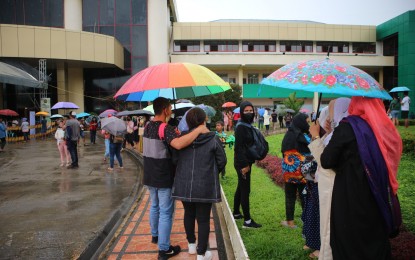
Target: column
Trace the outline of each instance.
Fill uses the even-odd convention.
[[[67,82],[69,93],[68,91],[68,96],[69,102],[72,102],[79,106],[79,108],[76,112],[84,112],[85,107],[84,106],[84,94],[83,73],[83,68],[68,68],[67,71]]]
[[[82,31],[82,0],[65,0],[64,3],[64,28],[67,29],[77,31]]]
[[[57,83],[57,101],[59,102],[68,101],[68,94],[67,96],[68,87],[66,77],[67,79],[67,74],[66,67],[64,62],[58,62],[56,63]],[[62,108],[57,112],[60,114],[65,114],[66,110],[65,112]]]

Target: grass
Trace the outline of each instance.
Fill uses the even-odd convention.
[[[280,222],[285,219],[285,198],[284,191],[273,183],[263,169],[253,166],[251,181],[251,188],[250,203],[252,219],[264,226],[258,230],[246,229],[242,229],[243,220],[237,220],[237,224],[248,253],[251,259],[303,259],[308,258],[309,253],[301,249],[304,244],[301,233],[302,229],[302,222],[300,221],[301,207],[297,201],[295,213],[295,219],[298,229],[289,229],[280,225]],[[415,180],[415,175],[413,174],[414,160],[413,155],[403,155],[399,168],[398,179],[400,186],[398,194],[401,203],[403,222],[407,229],[414,233],[415,231],[415,214],[413,210],[415,207],[415,193],[413,187]],[[233,166],[233,158],[234,154],[233,150],[226,148],[226,152],[228,159],[228,163],[226,167],[226,179],[221,182],[231,209],[233,209],[233,198],[237,183],[237,176]],[[271,154],[281,157],[281,142],[283,138],[283,134],[271,135],[266,138],[269,144]],[[411,126],[409,130],[402,127],[398,128],[399,131],[414,131],[415,126]]]

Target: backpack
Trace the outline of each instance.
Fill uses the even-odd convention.
[[[268,154],[269,148],[268,142],[265,139],[261,132],[256,128],[249,124],[239,121],[236,126],[237,128],[239,125],[243,125],[249,127],[252,131],[253,136],[254,140],[253,145],[251,145],[248,149],[248,156],[250,159],[257,160],[263,160],[266,156]]]

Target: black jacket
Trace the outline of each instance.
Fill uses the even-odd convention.
[[[254,141],[253,133],[251,128],[243,125],[238,125],[235,130],[235,135],[234,158],[234,166],[237,171],[248,166],[252,165],[255,161],[251,159],[248,159],[247,154],[249,147],[253,145]],[[245,116],[243,112],[245,107],[249,106],[253,107],[251,103],[247,101],[243,101],[240,105],[241,121],[248,124],[252,124],[252,121],[248,120]],[[255,112],[254,115],[255,117]]]
[[[172,193],[172,197],[179,200],[189,202],[199,202],[212,203],[221,201],[219,175],[226,165],[227,161],[226,155],[221,142],[214,132],[199,135],[195,141],[191,145],[180,151],[174,150],[173,155],[173,163],[177,164]]]

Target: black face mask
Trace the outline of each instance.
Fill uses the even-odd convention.
[[[254,117],[254,113],[244,113],[244,119],[251,123],[253,122]]]

